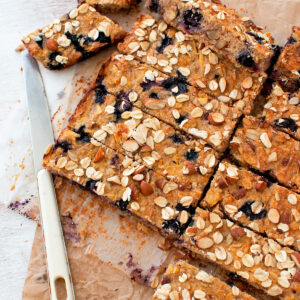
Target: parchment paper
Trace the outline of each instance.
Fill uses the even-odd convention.
[[[123,216],[118,210],[100,202],[97,198],[64,180],[57,178],[56,183],[58,198],[66,240],[72,275],[77,299],[150,299],[154,291],[149,287],[160,269],[172,256],[174,252],[160,250],[157,245],[162,242],[159,234],[137,223],[133,217]],[[88,86],[92,82],[101,63],[114,49],[109,49],[86,61],[65,71],[59,72],[51,72],[41,67],[52,114],[56,137],[64,125]],[[280,45],[284,44],[291,31],[291,26],[296,25],[300,26],[300,0],[224,0],[223,3],[230,7],[236,8],[241,14],[250,16],[256,24],[264,27],[266,31],[271,31],[276,43]],[[32,251],[28,274],[25,284],[23,294],[23,299],[49,299],[47,276],[41,229],[38,225]],[[35,183],[32,179],[33,173],[22,178],[30,181],[31,191],[30,201],[24,201],[24,192],[17,186],[12,190],[23,201],[11,201],[11,207],[34,219],[38,219],[37,193]],[[132,22],[141,11],[145,11],[144,2],[139,6],[139,11],[111,16],[126,28],[130,29]],[[141,285],[129,279],[134,277]]]

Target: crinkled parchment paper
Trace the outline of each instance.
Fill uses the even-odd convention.
[[[166,251],[160,250],[157,245],[161,239],[159,234],[137,223],[133,217],[122,214],[119,210],[99,201],[96,197],[60,178],[55,178],[58,199],[76,295],[78,299],[151,299],[153,291],[149,286],[170,254]],[[94,57],[67,70],[60,72],[51,72],[41,67],[51,111],[52,118],[56,136],[65,125],[69,117],[87,88],[93,81],[100,64],[109,56],[113,49],[109,49]],[[228,7],[236,8],[243,16],[247,15],[266,30],[272,32],[277,44],[283,45],[290,33],[293,25],[300,25],[300,0],[223,0]],[[30,263],[23,293],[23,299],[49,299],[45,255],[43,245],[41,226],[38,226],[33,246]],[[32,170],[27,171],[26,175],[21,173],[18,182],[25,183],[13,187],[10,197],[10,207],[17,210],[34,219],[38,218],[37,192]],[[144,2],[139,7],[138,11],[110,16],[128,29],[140,11],[145,11]],[[30,199],[28,202],[28,188],[24,190],[24,184],[30,187]],[[134,278],[136,282],[130,279]]]

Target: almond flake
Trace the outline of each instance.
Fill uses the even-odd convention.
[[[122,146],[126,151],[132,152],[136,151],[139,147],[138,143],[136,141],[132,140],[128,140],[124,142]]]
[[[154,199],[154,203],[158,206],[162,208],[166,207],[167,203],[168,205],[168,200],[164,197],[160,196]]]
[[[297,198],[295,194],[289,194],[287,198],[289,203],[293,205],[296,205],[297,203]]]
[[[59,169],[60,167],[60,169],[65,167],[67,163],[67,161],[66,157],[60,157],[57,162],[56,165]]]
[[[266,148],[271,148],[272,146],[272,145],[269,138],[267,133],[265,132],[260,135],[260,139],[263,144]]]
[[[252,87],[253,83],[252,77],[248,77],[244,79],[241,84],[244,89],[250,89]]]

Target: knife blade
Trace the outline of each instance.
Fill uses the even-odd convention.
[[[54,139],[51,121],[49,111],[47,98],[45,93],[43,81],[40,73],[38,65],[35,59],[28,54],[24,52],[23,67],[23,71],[24,71],[27,100],[28,111],[30,119],[30,124],[33,148],[33,154],[34,166],[36,175],[43,167],[42,163],[43,161],[43,156],[46,150],[49,145],[54,144]]]
[[[33,151],[34,166],[38,184],[40,203],[40,211],[43,228],[49,278],[51,300],[56,300],[60,298],[71,300],[75,299],[67,255],[59,214],[55,191],[51,174],[43,168],[43,156],[45,151],[49,145],[54,143],[53,131],[49,113],[48,103],[44,88],[43,82],[37,62],[25,52],[23,55],[23,66],[27,100],[28,111],[30,119],[30,123]]]

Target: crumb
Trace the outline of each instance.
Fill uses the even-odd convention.
[[[25,46],[22,44],[20,44],[20,46],[19,44],[15,50],[16,52],[20,53],[25,50]]]

